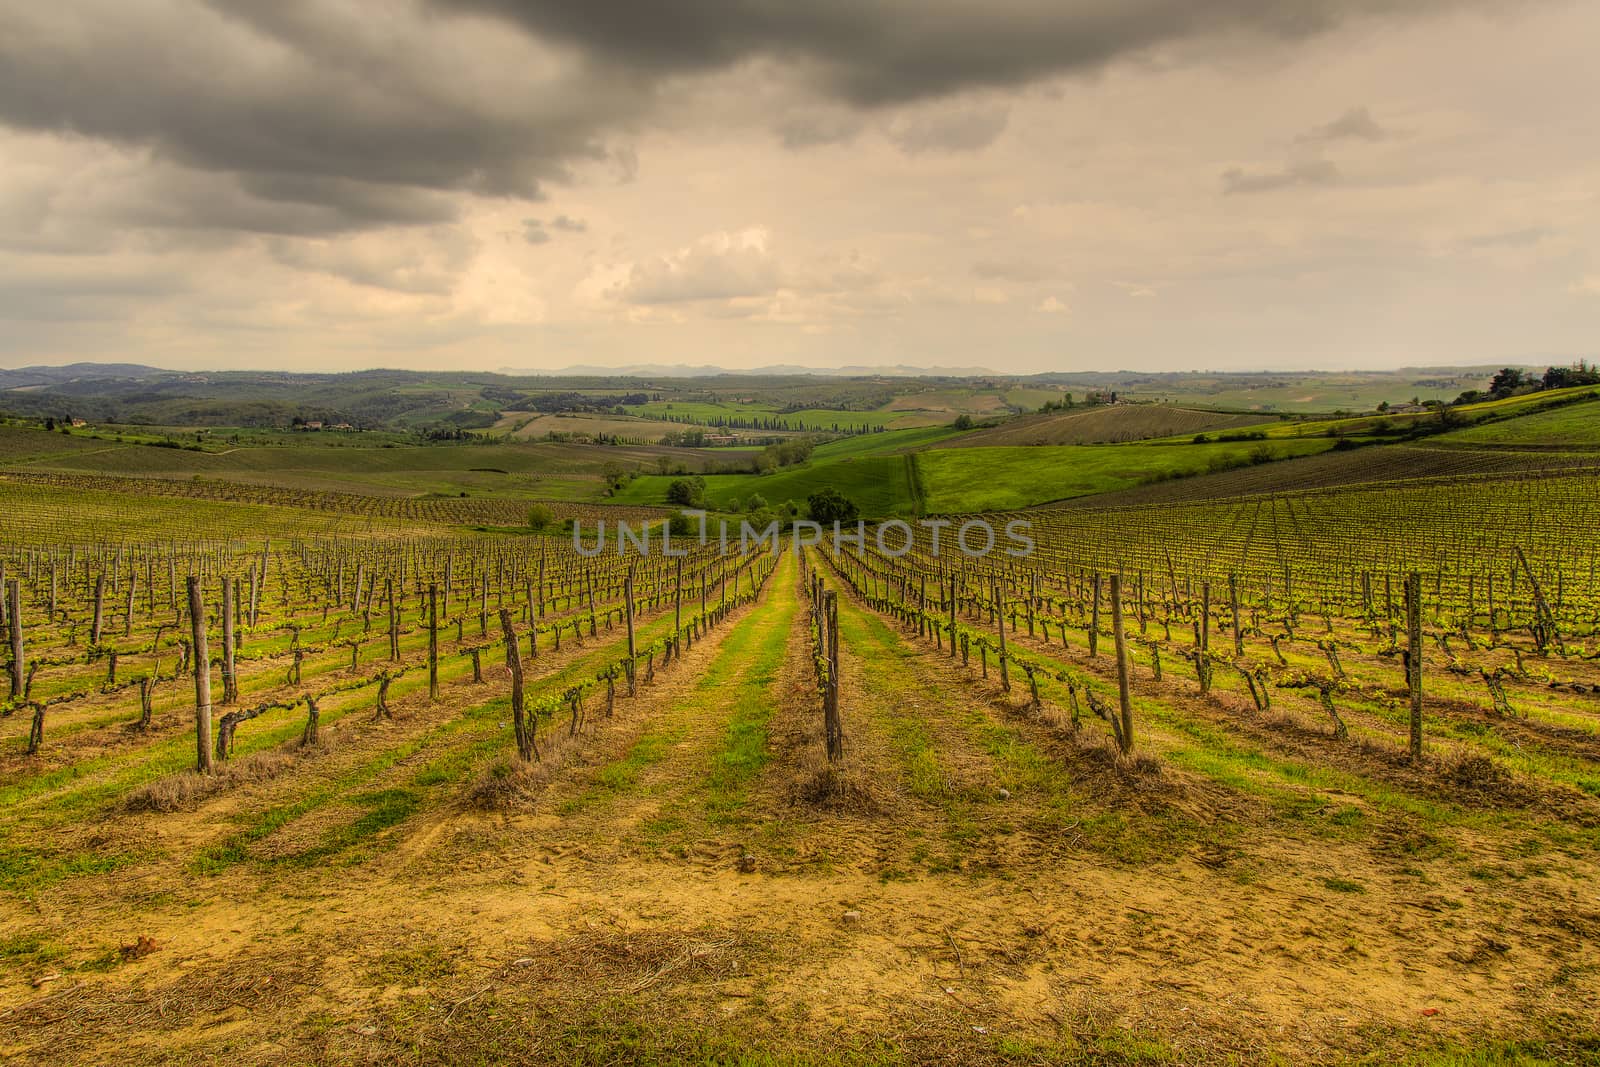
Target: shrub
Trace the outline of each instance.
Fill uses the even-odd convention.
[[[697,476],[692,478],[677,478],[669,484],[666,496],[668,503],[684,507],[696,508],[704,506],[705,480]]]
[[[830,485],[809,496],[807,501],[809,514],[814,521],[824,524],[851,522],[859,518],[859,507]]]
[[[534,504],[528,509],[527,522],[529,529],[538,532],[544,531],[557,519],[552,508],[545,504]]]

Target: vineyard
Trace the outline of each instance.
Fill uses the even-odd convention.
[[[640,534],[627,551],[579,552],[571,537],[475,533],[462,526],[516,523],[507,505],[37,472],[0,478],[0,629],[7,652],[0,740],[0,1047],[8,1062],[148,1062],[226,1057],[242,1062],[937,1062],[1576,1061],[1600,1057],[1600,585],[1593,468],[1568,465],[1386,480],[1008,512],[987,520],[1031,523],[1032,554],[967,554],[965,522],[887,524],[801,548]],[[589,507],[562,514],[646,524],[660,511]]]

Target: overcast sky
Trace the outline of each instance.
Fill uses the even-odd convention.
[[[536,368],[629,363],[982,365],[998,370],[1317,368],[1574,359],[1600,350],[1600,3],[1500,0],[418,0],[0,0],[0,365],[87,360],[230,368]]]

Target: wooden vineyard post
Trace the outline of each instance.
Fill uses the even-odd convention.
[[[225,705],[231,705],[237,701],[238,695],[235,673],[235,621],[234,617],[235,599],[232,583],[225,576],[222,585],[221,619],[222,625],[222,670],[223,692],[221,703]]]
[[[257,566],[252,566],[249,571],[248,587],[249,591],[247,606],[247,617],[249,626],[253,629],[259,624],[259,599],[264,577],[264,565],[260,568],[259,575]]]
[[[1210,583],[1205,581],[1202,585],[1202,602],[1201,617],[1198,621],[1197,632],[1196,667],[1201,694],[1209,693],[1211,686],[1211,665],[1209,659],[1210,603]]]
[[[1091,621],[1088,635],[1089,655],[1092,659],[1098,656],[1098,645],[1101,593],[1101,576],[1098,572],[1092,576],[1092,600]]]
[[[198,576],[190,575],[187,579],[188,602],[191,619],[192,657],[196,698],[196,723],[197,769],[202,774],[212,774],[212,713],[209,656],[207,641],[205,608]]]
[[[10,579],[5,592],[9,602],[8,623],[12,658],[10,696],[13,701],[24,698],[26,669],[23,626],[21,616],[21,598],[20,579]]]
[[[436,582],[429,585],[428,604],[428,626],[429,630],[428,649],[428,663],[429,697],[430,701],[437,701],[439,697],[438,668],[438,586]]]
[[[543,619],[545,612],[546,554],[547,544],[541,541],[541,547],[539,564],[536,607],[537,611],[537,617]]]
[[[132,631],[132,621],[135,603],[135,592],[137,581],[136,572],[130,569],[126,594],[126,600],[123,632],[123,636],[130,636]]]
[[[301,743],[303,747],[309,747],[318,743],[319,735],[320,710],[315,697],[308,695],[304,698],[307,706],[307,720],[302,734]]]
[[[637,692],[635,662],[637,654],[636,649],[634,609],[634,569],[632,564],[625,578],[624,589],[627,640],[629,697],[635,696]]]
[[[1110,578],[1110,596],[1112,609],[1113,635],[1116,656],[1121,728],[1117,731],[1119,748],[1124,755],[1133,751],[1133,719],[1129,683],[1129,661],[1124,631],[1120,576],[1114,573]]]
[[[1405,661],[1410,704],[1410,754],[1414,761],[1422,757],[1422,672],[1421,580],[1419,572],[1412,572],[1407,575],[1405,590],[1405,604],[1408,646]]]
[[[993,586],[996,616],[998,627],[998,656],[1002,691],[1009,694],[1011,688],[1009,678],[1004,605],[1001,599],[1000,585],[997,581]]]
[[[950,581],[948,614],[949,622],[949,636],[950,640],[949,657],[954,660],[956,653],[956,642],[957,624],[956,620],[957,602],[957,584],[956,577],[952,574]]]
[[[102,570],[96,577],[90,645],[99,645],[102,636],[104,607],[105,579],[104,572]]]
[[[398,661],[400,657],[399,630],[399,610],[394,598],[392,579],[386,579],[385,595],[388,609],[388,625],[389,657],[391,661]]]
[[[836,763],[843,755],[842,725],[840,720],[838,702],[839,692],[838,611],[836,591],[828,590],[823,593],[823,624],[827,637],[828,683],[824,700],[825,735],[828,760]]]
[[[538,754],[534,731],[529,729],[525,709],[523,668],[520,647],[509,609],[502,608],[499,613],[502,631],[504,636],[506,661],[511,677],[511,698],[514,730],[519,758],[526,762],[538,759]]]
[[[1236,657],[1242,657],[1244,653],[1242,629],[1239,606],[1237,573],[1230,572],[1229,579],[1230,615]]]
[[[676,570],[674,586],[674,635],[672,641],[672,650],[675,657],[682,656],[682,632],[682,557],[676,560]]]

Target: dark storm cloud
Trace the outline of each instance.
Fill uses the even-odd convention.
[[[801,145],[848,138],[850,109],[919,101],[974,88],[1017,86],[1048,75],[1094,70],[1122,56],[1193,39],[1242,34],[1278,40],[1304,38],[1353,17],[1404,13],[1476,0],[1009,0],[980,5],[964,0],[681,0],[372,0],[361,5],[321,0],[76,0],[71,3],[0,0],[0,126],[76,136],[147,154],[175,188],[169,196],[135,197],[125,215],[131,225],[312,235],[440,222],[454,210],[441,194],[539,197],[547,183],[566,181],[581,163],[607,159],[625,180],[638,166],[630,149],[609,139],[645,125],[675,76],[720,72],[757,57],[785,63],[841,110],[826,124],[797,120],[781,130],[786,143]],[[980,148],[1000,134],[1004,113],[989,112],[954,122],[896,127],[908,151]],[[817,101],[794,101],[801,113]]]
[[[670,74],[717,70],[754,56],[769,56],[812,65],[826,93],[865,106],[908,102],[975,87],[1015,86],[1050,74],[1093,69],[1132,52],[1195,37],[1242,32],[1280,39],[1300,39],[1326,30],[1351,17],[1413,13],[1458,4],[1448,0],[1158,0],[1002,0],[981,4],[965,0],[818,0],[790,3],[767,0],[682,0],[671,4],[650,0],[428,0],[438,9],[492,13],[544,37],[568,42],[619,67]]]
[[[438,221],[452,210],[425,194],[460,191],[537,198],[546,181],[565,179],[573,162],[605,157],[604,132],[639,111],[641,85],[617,78],[596,79],[582,63],[555,64],[542,76],[511,69],[474,81],[466,42],[429,52],[429,22],[409,3],[384,4],[391,20],[353,21],[330,5],[294,0],[275,5],[234,2],[91,0],[64,6],[0,1],[0,123],[23,130],[63,133],[147,152],[168,170],[237,177],[216,184],[220,196],[176,198],[163,210],[145,206],[134,221],[159,225],[163,216],[193,215],[194,224],[276,232],[323,232]]]

